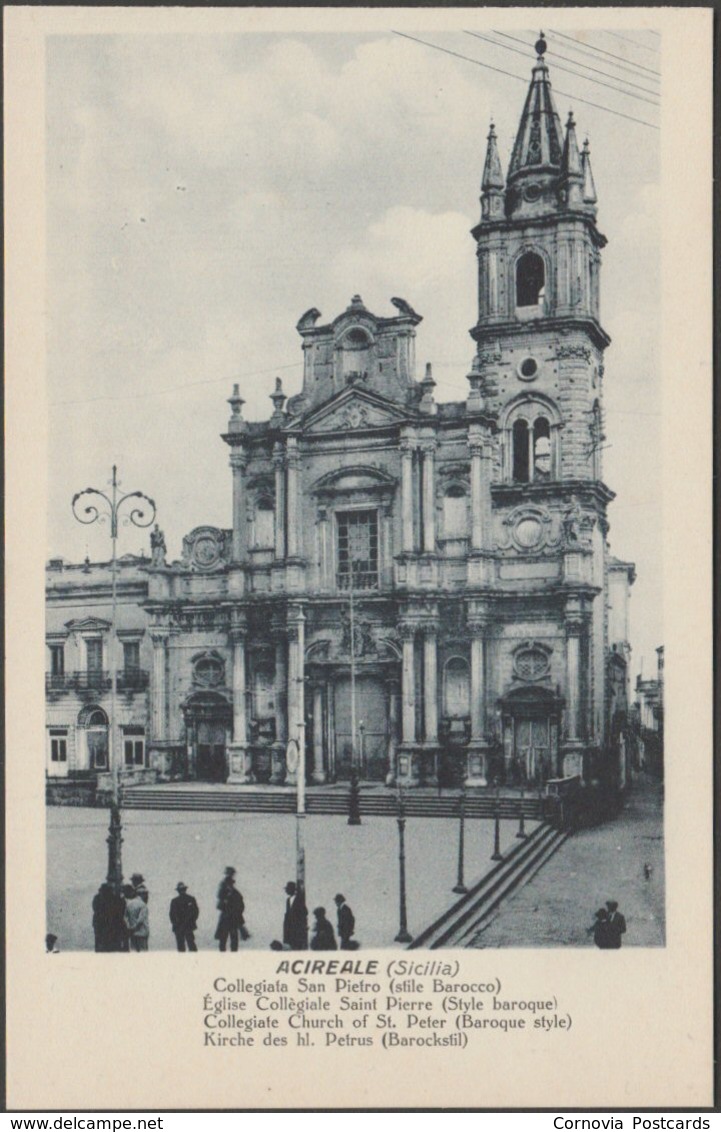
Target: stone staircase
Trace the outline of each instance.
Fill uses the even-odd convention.
[[[519,840],[512,850],[463,896],[414,939],[408,949],[424,948],[431,949],[469,946],[481,932],[503,900],[523,884],[527,883],[555,852],[559,849],[570,834],[543,823],[526,840]]]
[[[290,788],[195,787],[191,784],[124,788],[122,805],[124,809],[256,813],[294,813],[296,809],[296,792]],[[467,818],[493,818],[497,808],[501,819],[519,819],[521,810],[528,821],[542,821],[542,800],[537,796],[502,795],[497,799],[494,792],[467,793],[465,811]],[[407,817],[458,817],[460,793],[451,791],[440,794],[434,790],[421,788],[404,792],[405,813]],[[347,788],[331,787],[315,787],[308,789],[306,796],[306,812],[310,815],[344,815],[348,814],[349,796]],[[394,790],[381,787],[372,787],[359,792],[361,816],[397,816],[397,796]]]

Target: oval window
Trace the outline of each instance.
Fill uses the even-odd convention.
[[[537,360],[529,356],[522,360],[518,368],[518,375],[524,380],[529,381],[533,380],[538,376],[539,368]]]

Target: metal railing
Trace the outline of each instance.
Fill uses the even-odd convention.
[[[377,589],[379,584],[378,571],[362,571],[354,570],[352,576],[353,590],[366,590]],[[338,572],[336,576],[337,589],[341,590],[350,590],[351,586],[351,574],[349,570],[348,572]]]
[[[61,674],[47,673],[45,679],[46,691],[76,691],[81,692],[91,690],[105,691],[109,689],[111,684],[111,673],[107,670],[78,670]],[[118,669],[117,676],[117,686],[119,691],[143,691],[149,686],[149,674],[147,670],[140,668]]]

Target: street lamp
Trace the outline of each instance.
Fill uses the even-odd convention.
[[[108,869],[107,880],[115,892],[119,894],[122,884],[122,830],[120,814],[120,794],[118,761],[116,755],[115,734],[117,682],[116,651],[116,627],[117,599],[116,584],[118,519],[122,506],[131,500],[137,501],[129,506],[129,513],[123,517],[123,523],[145,528],[152,524],[156,515],[156,507],[153,500],[140,491],[118,495],[119,481],[117,477],[117,467],[112,465],[111,494],[90,487],[74,495],[71,504],[75,519],[84,524],[110,521],[111,544],[112,548],[111,565],[112,593],[111,600],[110,659],[111,692],[108,737],[108,755],[111,774],[112,792],[111,811],[108,839]]]
[[[525,818],[523,805],[525,793],[523,784],[521,787],[520,800],[519,823],[519,827],[515,838],[522,839],[527,839],[527,835],[525,831]]]
[[[500,788],[496,787],[496,794],[494,820],[494,851],[490,860],[497,861],[501,861],[504,859],[500,849]]]
[[[461,786],[459,805],[459,831],[458,854],[458,863],[457,882],[452,891],[458,894],[466,894],[468,890],[464,882],[464,835],[466,792],[465,780]]]
[[[406,891],[404,834],[405,828],[405,817],[404,800],[402,787],[399,783],[398,790],[398,815],[397,819],[399,838],[399,889],[400,919],[399,930],[395,938],[395,942],[408,943],[412,942],[412,937],[409,932],[407,926]]]

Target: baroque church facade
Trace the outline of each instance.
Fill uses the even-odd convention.
[[[478,261],[478,319],[470,333],[476,344],[465,401],[437,402],[431,366],[415,376],[416,331],[422,317],[398,297],[391,316],[374,315],[358,296],[330,323],[313,307],[297,323],[304,359],[302,391],[288,399],[277,379],[268,421],[245,421],[239,388],[234,387],[226,433],[232,480],[232,529],[197,528],[184,539],[181,561],[167,563],[163,538],[156,530],[151,558],[119,560],[117,640],[109,636],[109,567],[52,565],[48,590],[48,773],[57,776],[107,771],[108,668],[119,668],[115,742],[129,777],[294,785],[297,760],[285,761],[289,738],[304,745],[310,785],[358,777],[390,784],[539,784],[564,776],[626,784],[621,749],[628,699],[628,600],[635,569],[609,554],[607,508],[614,496],[602,475],[604,352],[610,341],[600,322],[601,235],[588,144],[579,148],[572,115],[563,129],[554,105],[542,39],[506,175],[491,125],[482,179],[481,219],[472,232]]]

